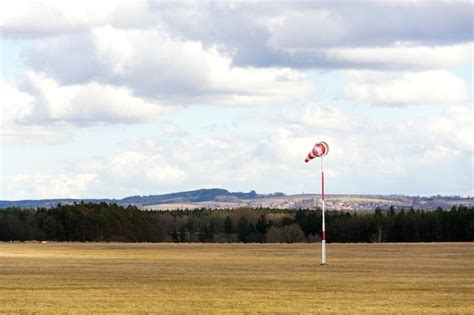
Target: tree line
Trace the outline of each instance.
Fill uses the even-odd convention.
[[[208,209],[161,211],[143,211],[134,206],[123,207],[113,203],[87,203],[81,202],[48,208],[29,209],[11,208],[0,209],[0,241],[20,241],[39,240],[93,242],[256,242],[266,243],[285,242],[319,242],[321,238],[321,211],[305,209],[297,210],[273,209],[252,209],[248,208],[212,210]],[[474,207],[454,206],[448,212],[441,209],[430,211],[410,209],[399,210],[393,209],[359,213],[353,212],[326,211],[327,242],[429,242],[474,241]]]

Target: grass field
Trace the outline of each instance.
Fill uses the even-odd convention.
[[[357,196],[353,197],[333,197],[327,198],[327,200],[331,200],[345,202],[367,202],[382,203],[386,203],[397,204],[398,202],[393,200],[387,199],[376,198],[368,197],[362,197]]]
[[[0,312],[102,312],[237,313],[275,312],[290,313],[349,313],[438,314],[448,313],[474,314],[474,243],[432,244],[328,244],[328,266],[319,265],[319,244],[71,244],[61,243],[37,244],[16,244],[0,243]]]

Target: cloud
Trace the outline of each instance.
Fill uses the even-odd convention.
[[[160,129],[163,134],[167,136],[174,137],[172,136],[179,137],[185,136],[188,134],[178,126],[176,124],[169,122],[165,122],[161,124]]]
[[[75,180],[65,186],[82,194],[111,196],[148,193],[217,186],[247,191],[249,183],[258,191],[284,190],[290,192],[309,191],[314,185],[313,170],[301,161],[316,139],[328,140],[331,150],[327,163],[330,179],[327,188],[337,187],[340,192],[420,192],[419,186],[429,192],[441,190],[436,183],[447,178],[443,191],[466,191],[467,169],[472,169],[472,110],[466,109],[471,97],[465,82],[447,70],[472,64],[472,2],[415,1],[383,3],[285,2],[272,3],[218,2],[90,1],[73,2],[36,0],[27,2],[2,2],[0,10],[0,32],[15,47],[15,40],[20,40],[23,65],[10,65],[18,70],[17,80],[0,80],[2,127],[2,139],[22,144],[35,142],[58,143],[69,141],[87,129],[109,141],[113,129],[92,127],[110,124],[139,124],[166,120],[158,125],[150,124],[134,130],[128,139],[147,136],[143,132],[156,133],[156,138],[136,142],[132,147],[119,143],[117,151],[104,148],[100,157],[90,157],[86,149],[66,171],[56,176],[35,173],[26,179],[9,177],[11,194],[39,196],[45,192],[26,183],[29,179],[60,193],[56,179],[68,175]],[[329,87],[331,97],[340,97],[340,74],[346,74],[345,96],[350,103],[324,102],[328,97],[316,89],[315,67],[332,73],[322,85]],[[184,113],[189,105],[240,106],[229,111],[209,109],[199,118],[219,128],[207,129]],[[356,103],[370,103],[379,105],[444,104],[438,108],[423,106],[407,108],[371,107],[371,112],[364,112],[365,106]],[[183,110],[180,114],[165,116],[178,107]],[[224,120],[235,113],[238,117],[230,123]],[[348,72],[330,72],[334,69],[353,69]],[[94,180],[75,176],[93,174]],[[61,157],[64,146],[54,152]],[[182,119],[186,124],[176,126],[176,121]],[[439,160],[450,161],[440,166]],[[369,117],[381,118],[383,123]]]
[[[34,104],[35,98],[27,93],[20,90],[13,85],[3,79],[5,78],[0,77],[0,95],[2,95],[2,99],[0,102],[1,109],[0,112],[2,124],[5,128],[12,125],[16,123],[20,123],[26,120],[32,113],[34,109]]]
[[[55,126],[35,125],[30,125],[29,123],[34,115],[36,108],[36,100],[34,96],[22,91],[15,86],[6,81],[0,77],[0,95],[2,95],[2,99],[0,102],[0,116],[2,124],[0,131],[0,135],[3,143],[17,143],[28,144],[40,142],[41,143],[52,144],[63,143],[70,140],[71,136],[68,131],[68,127],[61,124]]]
[[[28,75],[28,79],[34,94],[37,101],[36,116],[30,118],[40,124],[43,122],[67,122],[78,125],[99,122],[124,123],[135,123],[155,120],[167,111],[165,107],[155,102],[150,102],[141,98],[134,96],[132,91],[127,87],[91,82],[81,85],[62,85],[55,80],[31,71]]]
[[[133,151],[124,148],[115,153],[97,157],[92,151],[88,155],[75,158],[67,158],[67,164],[66,169],[59,173],[55,171],[47,172],[19,173],[1,178],[1,199],[67,198],[101,198],[108,197],[115,198],[129,196],[133,194],[158,193],[163,190],[171,191],[187,180],[188,171],[181,168],[179,163],[174,162],[169,158],[158,153],[152,146]],[[55,158],[56,163],[64,162]]]
[[[285,165],[266,160],[265,156],[258,152],[259,147],[263,140],[258,141],[258,136],[253,137],[248,135],[230,130],[223,130],[223,134],[210,132],[191,134],[184,137],[169,139],[165,138],[159,139],[144,139],[138,142],[127,145],[125,163],[106,162],[110,165],[116,165],[116,172],[108,169],[108,173],[118,173],[128,165],[140,164],[140,169],[145,169],[144,174],[136,169],[130,171],[143,179],[136,185],[143,185],[143,180],[156,180],[154,188],[163,191],[172,191],[171,185],[177,184],[184,189],[192,189],[206,187],[227,187],[231,189],[248,189],[248,183],[251,182],[257,185],[273,173],[286,169]],[[123,185],[130,185],[130,179]],[[165,175],[165,179],[160,178]]]
[[[1,84],[0,91],[3,95],[7,95],[1,103],[1,112],[2,126],[0,133],[2,140],[11,143],[18,143],[29,144],[33,143],[52,144],[58,144],[70,141],[73,137],[73,126],[87,126],[105,123],[113,124],[120,123],[128,124],[154,121],[161,118],[169,110],[162,106],[133,96],[129,88],[100,84],[94,82],[83,85],[77,85],[61,86],[54,80],[35,73],[30,73],[28,83],[32,90],[31,94],[23,92],[11,85]]]
[[[9,37],[20,38],[48,39],[48,48],[54,47],[58,56],[60,50],[66,48],[50,46],[59,37],[75,37],[72,42],[60,41],[61,45],[76,46],[77,40],[92,33],[106,32],[104,42],[121,41],[120,36],[113,36],[109,29],[118,30],[115,35],[123,31],[157,31],[179,39],[182,43],[195,42],[206,48],[217,47],[231,59],[233,67],[322,68],[419,69],[437,68],[455,64],[467,64],[472,57],[466,58],[466,45],[473,42],[472,23],[473,2],[399,2],[387,3],[367,2],[360,4],[324,2],[283,2],[268,4],[211,2],[189,3],[126,1],[83,1],[72,4],[58,1],[5,2],[0,14],[0,30]],[[146,43],[156,48],[161,41],[156,37]],[[74,59],[80,57],[76,49],[68,49]],[[75,70],[79,72],[88,71],[87,67]],[[85,46],[82,53],[91,53]],[[75,66],[63,64],[71,69]],[[36,63],[42,62],[39,56]]]
[[[407,111],[402,117],[382,124],[378,120],[354,111],[339,108],[338,116],[326,109],[325,105],[311,104],[305,109],[299,107],[287,108],[279,112],[282,118],[271,120],[272,124],[282,123],[261,145],[259,155],[266,157],[269,164],[285,166],[287,170],[279,169],[277,173],[268,175],[268,181],[284,178],[280,184],[289,187],[284,191],[317,191],[317,182],[313,173],[319,171],[319,165],[313,163],[309,165],[303,163],[304,157],[316,141],[328,141],[330,148],[330,152],[325,162],[328,178],[328,190],[337,193],[380,193],[433,194],[440,192],[455,194],[468,191],[472,182],[472,155],[474,144],[472,139],[473,125],[472,109],[468,106],[446,106],[438,113],[411,116]],[[316,113],[317,118],[305,121],[303,117],[307,111]],[[320,119],[333,116],[331,124],[319,124]],[[352,122],[357,122],[346,129],[338,127],[334,128],[330,125],[343,126]],[[296,124],[286,118],[291,116],[297,119],[298,115],[300,124]],[[388,107],[385,111],[396,111]]]
[[[59,124],[55,125],[23,125],[3,126],[0,132],[0,136],[2,144],[9,145],[33,145],[31,144],[40,145],[60,145],[70,143],[74,140],[74,130],[70,126],[63,124]]]
[[[135,96],[127,86],[117,86],[95,82],[80,84],[62,85],[57,81],[43,74],[30,71],[21,83],[14,84],[3,79],[0,80],[0,93],[4,96],[0,102],[2,126],[0,133],[3,140],[12,143],[33,143],[54,144],[63,143],[72,139],[74,126],[83,127],[101,124],[132,124],[156,121],[160,119],[171,110],[155,101],[151,101]],[[21,90],[18,86],[22,86]]]
[[[359,4],[324,2],[281,2],[270,5],[242,3],[230,5],[215,4],[163,7],[155,5],[155,11],[160,13],[164,26],[172,34],[177,34],[181,37],[200,41],[208,45],[218,44],[231,53],[234,64],[244,66],[264,67],[321,68],[414,69],[438,68],[451,65],[468,64],[472,59],[472,51],[469,44],[473,41],[471,13],[474,6],[469,2],[444,3],[423,1],[425,2],[396,2],[379,4],[375,2],[365,2],[363,6]]]
[[[0,17],[0,31],[8,36],[15,37],[34,38],[54,36],[67,33],[73,33],[85,31],[91,27],[108,25],[112,24],[127,27],[145,26],[153,20],[153,17],[149,15],[147,1],[141,0],[134,1],[122,0],[106,0],[98,2],[91,0],[78,1],[67,3],[63,1],[57,0],[40,1],[36,0],[26,0],[19,2],[4,2],[1,4]]]
[[[132,151],[124,151],[114,156],[105,163],[105,170],[108,175],[115,179],[122,180],[129,180],[136,181],[147,180],[157,184],[168,185],[175,185],[183,181],[185,175],[183,171],[177,167],[170,164],[161,154]]]
[[[399,120],[383,124],[360,113],[342,108],[333,113],[327,105],[311,104],[304,110],[296,106],[287,106],[278,113],[285,118],[293,111],[292,118],[312,111],[317,119],[302,120],[297,125],[292,119],[258,120],[264,129],[273,126],[267,133],[253,133],[229,127],[219,133],[200,131],[177,137],[157,137],[133,138],[120,144],[114,152],[105,152],[98,156],[90,152],[71,160],[70,156],[66,156],[68,168],[62,173],[80,182],[80,178],[73,175],[94,174],[94,179],[87,182],[71,195],[83,197],[122,197],[134,194],[144,195],[208,187],[222,187],[234,190],[255,189],[260,192],[284,191],[288,193],[318,192],[319,161],[304,164],[304,158],[316,140],[324,140],[329,143],[330,152],[325,162],[327,177],[327,188],[329,193],[383,193],[430,194],[438,192],[457,193],[469,191],[472,180],[472,112],[468,106],[450,106],[442,108],[441,112],[422,116],[407,116]],[[33,177],[4,180],[5,193],[3,198],[30,198],[45,195],[49,188],[60,193],[58,182],[51,179],[65,177],[51,175],[47,178],[39,176],[38,180]],[[332,124],[318,124],[319,119],[330,118]],[[357,125],[344,128],[344,124],[356,121]],[[43,188],[36,188],[35,183],[41,184]],[[71,190],[76,186],[68,184]]]
[[[60,1],[4,3],[6,10],[2,10],[0,21],[2,32],[15,38],[25,36],[30,39],[23,55],[30,72],[23,85],[8,84],[17,90],[9,96],[23,105],[2,104],[16,125],[57,124],[89,125],[100,123],[140,123],[158,119],[170,108],[165,105],[246,105],[279,104],[287,102],[307,102],[315,97],[315,88],[301,68],[427,69],[466,64],[472,61],[472,38],[464,30],[467,9],[472,7],[470,3],[446,4],[391,4],[390,9],[371,3],[362,6],[345,5],[280,3],[274,6],[236,3],[170,4],[125,1],[97,3],[88,1],[70,5]],[[386,77],[378,84],[362,79],[350,79],[345,95],[355,100],[387,103],[456,102],[468,99],[465,85],[454,76],[440,70],[405,75],[399,79]],[[384,13],[393,24],[367,18],[367,12]],[[417,12],[422,12],[428,26],[420,27]],[[370,39],[361,37],[366,31],[371,34]],[[432,22],[434,17],[442,17],[441,21]],[[324,32],[314,31],[325,28]]]
[[[219,41],[226,37],[233,43],[252,28],[261,36],[267,36],[271,45],[280,48],[298,48],[302,47],[356,45],[373,46],[390,44],[398,41],[444,43],[460,42],[472,40],[472,34],[470,30],[472,5],[471,1],[458,1],[454,3],[429,1],[415,2],[406,1],[389,3],[365,2],[364,5],[347,3],[335,5],[332,1],[311,3],[286,1],[273,4],[214,2],[190,3],[172,3],[149,1],[98,1],[88,0],[72,3],[65,3],[59,0],[45,1],[32,0],[27,1],[3,3],[0,18],[0,24],[2,31],[8,34],[36,36],[49,36],[60,33],[74,32],[83,28],[110,25],[123,28],[144,28],[161,25],[174,30],[183,36],[191,38],[198,36],[210,41]],[[327,35],[313,30],[323,30],[328,31]],[[375,18],[381,16],[385,19]]]
[[[339,64],[342,67],[367,68],[394,69],[408,69],[419,70],[444,67],[450,67],[469,64],[473,59],[473,48],[472,44],[463,44],[448,46],[416,46],[399,44],[392,47],[373,47],[351,48],[337,48],[327,50],[326,54],[328,61],[332,61],[335,65]]]
[[[214,46],[205,47],[200,41],[185,40],[174,37],[159,29],[138,30],[134,29],[122,29],[106,26],[93,28],[90,34],[81,34],[68,37],[55,37],[34,44],[31,53],[27,53],[27,61],[30,67],[46,73],[60,82],[66,84],[82,84],[92,81],[101,83],[128,87],[132,89],[135,95],[174,105],[211,104],[238,105],[259,104],[305,98],[312,90],[312,86],[301,71],[284,68],[274,68],[262,69],[247,67],[236,67],[232,65],[232,59]]]
[[[309,103],[300,106],[297,111],[287,108],[283,109],[283,114],[278,114],[270,119],[274,120],[283,120],[294,126],[299,126],[303,125],[309,128],[319,130],[327,130],[328,133],[341,132],[348,132],[353,129],[361,127],[360,120],[355,119],[349,112],[338,107],[332,103],[327,104]]]
[[[410,141],[426,147],[439,148],[446,152],[450,152],[456,154],[473,152],[474,148],[474,141],[472,137],[474,123],[473,110],[468,106],[449,106],[438,116],[421,118],[421,119],[409,121],[399,127],[407,130],[403,133],[406,135],[404,141]]]
[[[275,10],[273,18],[277,22],[271,24],[271,31],[270,43],[273,47],[290,50],[299,49],[312,49],[316,47],[335,47],[360,46],[364,47],[389,46],[401,42],[451,45],[455,43],[472,41],[472,33],[470,29],[472,21],[472,3],[467,2],[446,3],[425,1],[421,2],[410,2],[406,1],[379,3],[373,2],[336,4],[330,2],[309,4],[301,6],[288,4],[286,10]]]
[[[34,173],[30,174],[19,174],[8,177],[2,177],[2,198],[19,199],[30,199],[35,198],[40,199],[47,198],[78,198],[85,197],[86,194],[97,179],[96,174],[90,173],[75,173],[55,174]]]
[[[410,73],[403,73],[400,77],[381,72],[359,71],[353,71],[346,74],[347,82],[344,91],[344,95],[348,98],[357,101],[367,102],[375,104],[396,105],[424,104],[441,103],[447,104],[465,102],[470,99],[469,93],[466,86],[465,81],[445,70],[431,70],[429,71]]]

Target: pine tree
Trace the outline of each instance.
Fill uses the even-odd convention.
[[[242,216],[239,220],[238,226],[237,228],[237,232],[239,240],[239,241],[244,242],[244,243],[248,241],[249,228],[249,224],[248,220],[244,217]]]
[[[229,216],[227,216],[224,222],[224,233],[229,234],[230,234],[234,233],[234,229],[232,223],[232,222]]]
[[[179,236],[175,225],[172,232],[172,235],[171,235],[174,242],[179,242]]]
[[[267,231],[268,227],[266,219],[264,214],[262,214],[258,220],[256,224],[256,229],[259,234],[265,234]]]

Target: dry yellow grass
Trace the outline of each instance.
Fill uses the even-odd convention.
[[[395,200],[377,198],[367,197],[361,197],[357,196],[355,197],[331,197],[326,199],[329,200],[345,202],[367,202],[382,203],[386,204],[387,203],[396,204],[400,202],[394,201]]]
[[[255,313],[259,312],[302,313],[345,313],[441,314],[445,313],[474,314],[474,243],[435,244],[328,244],[329,265],[319,266],[319,244],[73,244],[0,244],[0,312],[120,312],[215,313]]]

